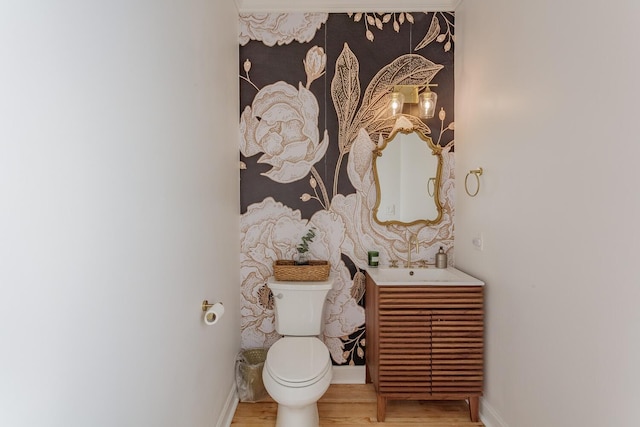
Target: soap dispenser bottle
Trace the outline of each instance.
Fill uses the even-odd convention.
[[[447,268],[447,254],[444,252],[443,247],[440,247],[439,251],[436,255],[436,268]]]

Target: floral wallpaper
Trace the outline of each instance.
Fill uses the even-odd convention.
[[[367,262],[367,250],[379,250],[381,266],[391,259],[406,260],[409,235],[417,234],[420,246],[413,259],[425,259],[432,263],[439,246],[443,246],[453,261],[454,179],[453,63],[454,15],[448,12],[412,13],[332,13],[248,14],[240,16],[240,65],[241,280],[242,348],[268,347],[280,337],[274,329],[273,300],[265,281],[273,274],[273,262],[278,259],[293,259],[302,236],[313,226],[317,237],[309,244],[311,258],[330,261],[334,287],[328,297],[323,338],[336,365],[361,365],[365,363],[364,272]],[[444,163],[440,196],[444,209],[443,221],[435,226],[381,226],[373,221],[371,212],[376,196],[372,167],[372,150],[397,126],[418,128],[443,147]],[[413,116],[389,117],[384,112],[393,84],[437,84],[439,114],[424,122]]]

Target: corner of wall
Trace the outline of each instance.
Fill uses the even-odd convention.
[[[490,404],[483,399],[481,399],[480,410],[480,418],[483,423],[486,427],[509,427],[506,422],[504,422],[500,416]]]
[[[231,424],[237,407],[239,402],[239,399],[236,392],[236,387],[234,382],[231,388],[217,423],[216,422],[216,427],[229,427]]]

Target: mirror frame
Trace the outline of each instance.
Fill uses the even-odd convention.
[[[442,220],[443,212],[443,206],[440,200],[441,177],[443,164],[442,151],[442,147],[434,144],[432,139],[417,129],[398,128],[391,133],[387,138],[383,140],[382,144],[373,150],[373,171],[376,190],[376,201],[372,213],[374,221],[379,224],[386,226],[390,225],[409,226],[420,224],[427,226],[438,224]],[[377,159],[382,156],[384,150],[400,132],[406,135],[414,133],[427,144],[427,147],[431,149],[432,155],[436,156],[437,160],[437,167],[433,200],[436,206],[437,214],[436,219],[420,219],[410,222],[404,222],[396,220],[382,221],[378,220],[378,212],[381,201],[380,179],[378,174]]]

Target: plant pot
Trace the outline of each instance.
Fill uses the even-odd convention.
[[[294,261],[295,263],[295,265],[309,265],[309,259],[308,254],[304,253],[299,253]]]

